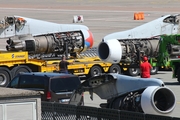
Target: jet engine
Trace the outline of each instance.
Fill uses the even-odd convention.
[[[115,73],[111,73],[107,74],[104,74],[93,77],[86,81],[82,83],[80,87],[76,90],[72,97],[70,101],[70,104],[75,104],[79,102],[77,102],[78,96],[79,96],[85,91],[89,91],[91,99],[93,99],[93,93],[97,94],[101,99],[103,99],[107,100],[107,103],[102,103],[101,102],[100,107],[114,109],[131,111],[144,113],[148,114],[165,115],[169,115],[173,111],[175,107],[176,99],[174,94],[172,90],[165,86],[165,84],[160,79],[152,78],[146,78],[146,79],[117,74]]]
[[[98,49],[98,54],[101,60],[113,63],[119,63],[120,61],[120,60],[128,63],[134,63],[140,60],[139,59],[140,54],[150,56],[156,56],[157,50],[158,52],[158,47],[159,39],[135,39],[131,40],[127,39],[123,40],[112,39],[110,40],[103,41],[99,44]]]
[[[35,55],[42,54],[40,55],[47,54],[54,54],[55,56],[65,54],[75,53],[79,53],[86,50],[87,49],[92,47],[93,43],[93,36],[91,32],[88,27],[83,25],[65,24],[60,24],[46,21],[29,18],[20,16],[5,16],[3,20],[1,21],[0,22],[0,38],[8,38],[6,47],[7,51],[28,51],[30,55],[37,54]]]
[[[108,108],[123,110],[138,112],[161,115],[162,114],[167,114],[171,113],[174,108],[175,104],[175,97],[170,89],[166,87],[151,86],[141,90],[130,92],[127,94],[113,98],[111,98],[108,102],[105,107]]]
[[[55,33],[43,35],[33,36],[29,35],[21,36],[17,36],[13,38],[9,38],[9,40],[7,40],[7,44],[6,49],[9,51],[27,51],[31,54],[47,54],[51,53],[64,54],[66,51],[66,49],[68,53],[80,52],[89,48],[90,48],[90,44],[92,44],[92,38],[91,37],[89,41],[85,41],[84,34],[89,34],[89,36],[93,34],[89,31],[85,30],[81,30],[79,31],[73,31],[61,33]],[[89,43],[90,41],[91,43]]]

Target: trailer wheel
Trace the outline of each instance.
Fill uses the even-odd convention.
[[[140,73],[140,69],[138,68],[129,68],[128,71],[128,75],[133,76],[138,76]]]
[[[180,66],[177,71],[177,80],[180,84]]]
[[[115,64],[114,64],[112,65],[111,65],[109,69],[109,73],[116,73],[121,74],[121,69],[119,65]]]
[[[14,77],[21,72],[32,72],[32,71],[29,67],[24,65],[22,65],[14,67],[11,71],[12,75],[12,79]]]
[[[102,68],[99,66],[93,66],[90,70],[89,75],[88,73],[88,77],[93,77],[101,73],[102,73]]]
[[[8,84],[11,79],[11,74],[10,70],[4,67],[0,67],[0,87],[4,87]]]
[[[158,67],[153,67],[150,72],[152,72],[149,74],[153,75],[157,74],[158,70]]]

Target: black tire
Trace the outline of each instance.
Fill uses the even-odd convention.
[[[121,74],[121,69],[119,65],[118,64],[114,64],[112,65],[111,65],[109,69],[109,73],[116,73]]]
[[[138,76],[140,73],[140,69],[138,68],[128,68],[128,75],[131,76]]]
[[[18,74],[21,72],[32,72],[32,71],[29,67],[24,65],[22,65],[14,67],[11,71],[12,75],[12,79],[13,78]]]
[[[11,74],[10,70],[4,67],[0,67],[0,87],[5,87],[10,81],[12,77],[11,78]]]
[[[93,66],[90,70],[89,75],[88,73],[88,78],[93,77],[97,75],[102,73],[102,68],[99,66]]]
[[[177,80],[180,84],[180,66],[177,71]]]
[[[153,75],[157,74],[158,70],[159,67],[153,67],[150,72],[152,72],[149,74]]]

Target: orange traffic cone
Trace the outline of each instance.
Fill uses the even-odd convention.
[[[140,20],[142,20],[141,15],[141,13],[138,13],[139,19]]]
[[[140,20],[144,20],[144,13],[142,12],[140,12],[139,15]]]
[[[139,18],[138,13],[134,13],[134,20],[139,20]]]

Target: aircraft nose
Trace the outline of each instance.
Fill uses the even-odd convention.
[[[88,37],[86,39],[85,44],[87,48],[91,48],[93,45],[94,40],[92,32],[89,30],[88,31]]]

